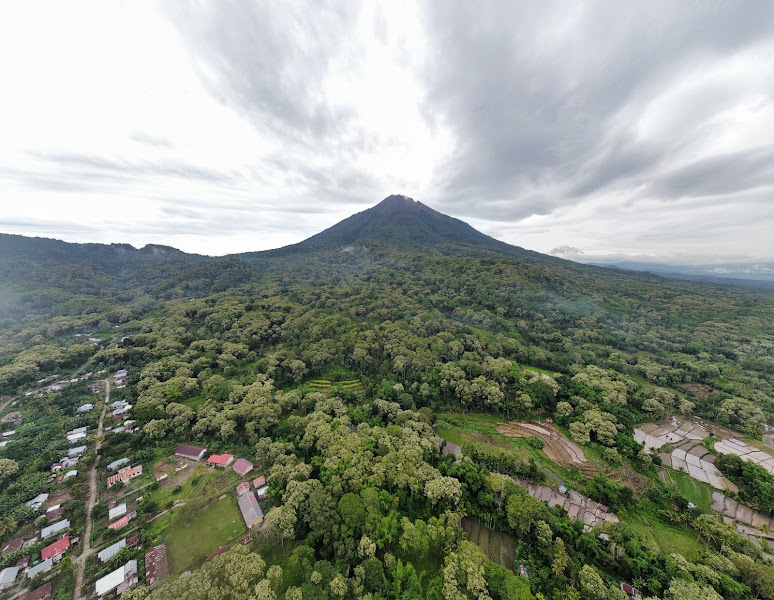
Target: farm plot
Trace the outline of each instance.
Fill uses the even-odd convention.
[[[507,423],[498,424],[497,431],[504,436],[514,438],[537,436],[545,443],[543,450],[547,457],[554,462],[568,469],[576,468],[585,475],[592,474],[598,470],[597,465],[587,459],[581,447],[568,439],[551,425],[532,422],[511,421]]]

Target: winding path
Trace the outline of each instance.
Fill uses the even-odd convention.
[[[100,417],[97,432],[95,449],[96,457],[89,474],[89,492],[86,509],[87,519],[81,547],[81,554],[73,560],[76,570],[76,578],[74,600],[83,600],[85,596],[82,589],[84,580],[86,561],[91,551],[91,536],[93,525],[92,512],[97,500],[98,491],[97,480],[97,470],[100,459],[99,451],[102,442],[104,417],[110,402],[110,382],[109,378],[105,380],[106,389],[104,405]]]

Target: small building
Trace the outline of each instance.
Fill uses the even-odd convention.
[[[127,506],[125,502],[119,505],[109,509],[109,513],[108,517],[110,521],[112,521],[119,517],[124,516],[127,512]]]
[[[46,502],[49,497],[49,493],[42,493],[37,496],[29,501],[25,502],[25,506],[34,509],[32,510],[37,510],[41,508],[44,503]]]
[[[140,544],[140,536],[139,534],[135,534],[127,539],[127,547],[132,548]]]
[[[72,434],[87,433],[88,431],[88,426],[81,426],[83,427],[74,428],[74,429],[67,432],[68,435]]]
[[[102,597],[109,593],[115,591],[118,596],[138,582],[137,560],[130,560],[123,566],[119,568],[97,581],[95,585],[95,589],[97,596]]]
[[[41,539],[45,539],[68,529],[71,525],[69,520],[63,520],[46,527],[41,530]]]
[[[87,446],[83,445],[81,446],[73,447],[68,450],[68,456],[70,457],[74,457],[79,456],[85,453]]]
[[[85,413],[94,410],[95,406],[95,405],[91,403],[87,403],[82,405],[75,411],[79,414]]]
[[[130,462],[130,458],[124,457],[110,463],[106,467],[109,471],[113,471]]]
[[[117,530],[122,528],[128,524],[131,520],[129,515],[125,515],[118,520],[108,525],[108,529],[113,530]]]
[[[265,500],[268,496],[268,486],[264,485],[256,490],[256,494],[259,500]]]
[[[126,467],[119,470],[116,475],[110,476],[107,480],[107,487],[109,488],[120,482],[125,482],[140,476],[142,475],[143,469],[142,465],[138,465],[138,466],[131,468]]]
[[[28,593],[24,600],[44,600],[50,597],[52,593],[52,584],[50,581],[33,590]]]
[[[45,514],[46,518],[49,523],[55,522],[63,516],[65,510],[60,506],[56,506],[58,507],[48,510]]]
[[[38,575],[38,574],[46,572],[52,569],[54,565],[54,562],[52,558],[49,558],[28,569],[27,574],[27,578],[31,579]]]
[[[43,560],[52,559],[56,562],[60,559],[62,554],[70,547],[70,540],[69,535],[66,535],[52,544],[43,548],[41,551],[41,557]]]
[[[73,433],[69,434],[66,436],[67,440],[71,443],[74,443],[83,440],[87,438],[87,433],[85,432],[81,432],[79,433]]]
[[[234,456],[229,454],[224,454],[220,455],[214,455],[210,456],[207,462],[210,464],[224,468],[229,466],[234,460]]]
[[[7,431],[2,433],[2,437],[4,438],[8,438],[13,436],[17,432],[14,430],[10,430],[12,431]]]
[[[149,589],[152,589],[169,574],[166,546],[162,544],[153,548],[145,554],[146,584]]]
[[[236,491],[239,497],[246,493],[250,491],[250,484],[247,482],[242,482],[236,487]]]
[[[175,455],[191,460],[200,461],[204,456],[207,448],[193,445],[183,445],[179,445],[176,450]]]
[[[249,461],[243,458],[238,458],[234,463],[232,467],[233,471],[242,476],[246,475],[254,469],[254,465]]]
[[[13,567],[8,567],[0,571],[0,590],[4,590],[13,586],[20,570],[20,568],[15,566],[11,566]]]
[[[31,557],[30,555],[25,555],[16,562],[14,566],[20,567],[22,569],[26,569],[29,564]]]
[[[261,508],[256,497],[253,492],[248,492],[238,498],[239,507],[246,525],[248,529],[253,527],[262,523],[264,516]]]
[[[122,416],[126,414],[131,410],[132,406],[131,404],[126,404],[123,406],[121,406],[113,410],[112,413],[113,416]]]
[[[71,478],[77,476],[78,472],[77,470],[72,470],[65,473],[62,478],[64,480],[70,479]]]
[[[115,556],[121,550],[127,546],[127,539],[125,538],[109,546],[97,553],[97,556],[100,562],[104,563],[107,562]]]
[[[99,382],[95,382],[90,385],[90,387],[93,393],[99,392],[100,388],[100,384]]]
[[[266,483],[266,477],[264,476],[260,476],[256,478],[252,481],[254,488],[258,488],[265,485]]]
[[[15,552],[21,548],[23,544],[23,538],[20,537],[10,540],[4,545],[0,554],[2,556]]]

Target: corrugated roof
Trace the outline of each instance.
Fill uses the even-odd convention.
[[[246,524],[248,527],[252,527],[256,520],[264,516],[261,508],[253,492],[249,492],[239,497],[238,502],[241,511]]]
[[[55,557],[61,554],[70,547],[70,541],[69,536],[65,536],[41,550],[41,556],[44,560]]]
[[[130,573],[137,571],[137,560],[132,560],[127,562],[124,566],[120,567],[114,571],[97,581],[95,586],[97,595],[102,596],[115,589],[122,584]]]
[[[0,584],[5,585],[12,584],[15,580],[20,569],[21,568],[13,566],[14,567],[8,567],[0,571]]]
[[[127,539],[125,538],[121,540],[104,549],[97,554],[98,558],[101,562],[106,562],[116,555],[119,551],[127,546]]]
[[[50,570],[53,566],[53,558],[49,558],[31,568],[27,571],[27,578],[30,579],[43,572]]]
[[[244,475],[251,471],[255,466],[249,461],[243,458],[238,458],[232,466],[232,468],[237,474]]]
[[[110,521],[111,521],[126,514],[127,510],[127,506],[125,502],[113,508],[109,509],[109,514],[108,516]]]
[[[42,529],[41,534],[41,538],[44,539],[53,535],[70,527],[70,520],[63,520],[46,527]]]

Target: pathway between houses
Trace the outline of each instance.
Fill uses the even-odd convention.
[[[110,379],[105,379],[105,402],[100,417],[97,432],[95,449],[96,457],[89,474],[89,492],[86,509],[87,518],[85,531],[82,537],[81,554],[72,560],[76,569],[75,600],[82,600],[86,597],[83,592],[83,585],[86,562],[91,550],[91,537],[93,525],[92,512],[97,500],[97,470],[100,458],[99,452],[102,442],[104,417],[110,402]]]

